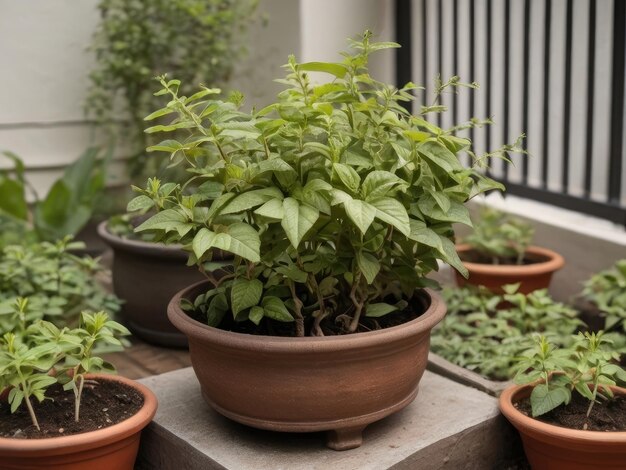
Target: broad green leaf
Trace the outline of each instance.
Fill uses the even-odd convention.
[[[206,228],[201,228],[194,237],[192,244],[192,248],[195,255],[199,260],[209,251],[213,248],[224,250],[230,250],[232,239],[230,235],[225,233],[215,233]]]
[[[545,384],[539,384],[534,387],[530,397],[533,418],[534,417],[540,416],[552,410],[565,403],[569,402],[571,396],[569,391],[570,390],[564,387],[552,388]]]
[[[284,215],[281,224],[285,232],[293,247],[297,248],[303,238],[315,223],[319,217],[319,211],[312,207],[304,204],[300,204],[296,199],[289,197],[283,200]]]
[[[442,253],[442,259],[451,266],[458,271],[461,275],[467,279],[469,275],[469,273],[459,257],[455,247],[454,243],[445,237],[440,237],[441,244],[442,248],[441,255]]]
[[[14,217],[24,220],[26,220],[28,216],[28,207],[25,197],[24,186],[20,181],[4,178],[0,174],[0,212],[4,211],[6,213]]]
[[[295,321],[293,317],[286,307],[284,303],[280,298],[273,296],[267,296],[263,298],[262,304],[264,311],[264,316],[279,321],[284,322],[288,322]]]
[[[260,301],[263,290],[263,284],[260,280],[256,279],[249,280],[244,278],[237,278],[233,283],[231,291],[231,306],[234,317],[240,312],[246,309],[257,305]]]
[[[403,191],[408,188],[408,183],[389,171],[373,171],[368,174],[363,182],[362,189],[361,189],[363,198],[368,201],[388,196],[397,188]]]
[[[209,326],[216,327],[220,324],[223,318],[228,310],[228,304],[226,296],[224,293],[219,293],[211,299],[209,306],[207,310],[207,323]]]
[[[265,313],[263,308],[258,306],[254,306],[250,309],[249,316],[249,320],[258,325],[263,317]]]
[[[312,62],[307,62],[309,63],[299,64],[297,69],[301,71],[318,72],[322,72],[331,74],[340,79],[344,77],[348,71],[345,65],[338,63]]]
[[[409,239],[413,240],[441,251],[443,251],[441,240],[439,235],[431,229],[428,228],[424,222],[411,219],[410,222],[410,232]]]
[[[375,256],[370,253],[358,251],[356,257],[357,264],[360,270],[363,274],[369,284],[372,284],[378,274],[380,270],[380,264],[378,260]]]
[[[254,228],[247,224],[243,223],[238,223],[231,225],[228,229],[228,233],[231,238],[230,245],[228,251],[243,258],[255,263],[260,261],[260,240],[258,232]]]
[[[363,234],[365,234],[376,216],[376,208],[364,201],[352,199],[344,202],[344,207],[349,218],[350,218]]]
[[[151,217],[135,229],[135,232],[139,232],[147,230],[163,230],[167,232],[176,230],[187,222],[187,217],[174,209],[167,209],[158,213]]]
[[[451,152],[446,146],[435,140],[428,140],[417,147],[418,152],[431,163],[436,165],[447,172],[459,171],[464,170],[456,155]]]
[[[353,192],[357,192],[361,183],[360,178],[358,174],[351,166],[339,163],[334,163],[333,166],[334,173],[338,176],[341,182],[349,189]]]
[[[137,211],[151,209],[154,205],[154,201],[149,197],[145,195],[139,195],[130,201],[127,206],[127,212],[133,212]]]
[[[365,317],[380,317],[392,312],[398,310],[398,308],[392,305],[385,303],[373,303],[375,304],[370,304],[366,306]]]
[[[472,226],[472,222],[470,218],[468,209],[463,204],[450,200],[450,207],[448,211],[444,212],[439,206],[436,200],[430,195],[419,198],[418,205],[420,211],[426,216],[437,221],[462,223],[469,226]]]
[[[282,192],[277,187],[267,187],[269,188],[264,188],[245,192],[238,195],[229,202],[224,207],[220,212],[222,214],[227,214],[236,213],[254,208],[263,204],[273,199],[277,199],[281,200],[283,196]]]
[[[273,199],[268,201],[260,207],[255,210],[254,213],[267,218],[277,220],[281,220],[284,216],[283,202],[282,199]]]
[[[404,206],[397,200],[390,198],[383,198],[370,201],[368,202],[377,209],[376,217],[381,220],[393,226],[404,235],[408,237],[411,231],[410,228],[409,216]]]

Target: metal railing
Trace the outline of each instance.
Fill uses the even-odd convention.
[[[514,164],[496,163],[491,171],[493,177],[505,183],[507,192],[606,219],[626,225],[626,199],[625,112],[626,0],[396,0],[396,36],[402,47],[396,55],[396,72],[398,85],[411,81],[425,86],[424,97],[433,92],[432,79],[439,74],[444,78],[457,74],[465,81],[475,80],[482,85],[481,91],[446,95],[443,100],[451,112],[436,117],[437,123],[445,128],[471,117],[493,117],[497,125],[466,132],[480,152],[514,140],[522,132],[527,134],[524,144],[531,157],[513,157]]]

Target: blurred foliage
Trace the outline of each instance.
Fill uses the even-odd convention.
[[[253,19],[258,0],[100,0],[98,5],[101,15],[101,21],[94,35],[90,50],[95,54],[96,66],[90,75],[91,86],[85,106],[87,114],[94,117],[112,132],[115,119],[121,112],[130,118],[130,125],[123,128],[133,142],[135,155],[131,162],[131,176],[141,175],[143,171],[152,174],[159,163],[153,158],[146,160],[142,158],[148,143],[143,130],[143,118],[159,105],[152,93],[154,86],[153,77],[166,72],[179,78],[192,90],[201,82],[215,86],[224,85],[231,77],[235,64],[244,51],[245,30]]]

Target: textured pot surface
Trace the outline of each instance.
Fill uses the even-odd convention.
[[[167,319],[167,306],[171,298],[181,289],[204,278],[197,268],[186,266],[187,254],[178,246],[170,246],[133,240],[127,240],[112,234],[106,229],[106,222],[102,222],[98,228],[98,233],[114,251],[112,274],[114,293],[123,300],[122,313],[125,322],[134,334],[151,343],[172,347],[187,347],[186,337],[177,330]]]
[[[539,261],[532,264],[522,265],[495,265],[469,262],[463,260],[464,266],[469,270],[469,276],[467,280],[457,272],[456,277],[458,286],[471,285],[482,285],[497,293],[503,293],[502,286],[509,284],[520,283],[519,292],[527,294],[535,290],[548,288],[553,274],[564,266],[564,258],[554,251],[539,247],[532,246],[527,249],[526,254],[529,258]],[[456,246],[457,253],[463,259],[463,255],[472,251],[471,247],[465,243]]]
[[[92,378],[102,377],[107,380],[116,380],[137,389],[144,397],[144,405],[135,415],[119,423],[100,430],[68,436],[40,439],[16,439],[0,438],[0,467],[4,470],[49,469],[56,470],[132,470],[134,465],[139,446],[141,430],[147,426],[156,412],[157,400],[154,394],[145,386],[129,379],[116,376],[100,376],[96,375]]]
[[[586,470],[593,469],[612,470],[626,470],[626,432],[605,432],[577,430],[548,424],[526,416],[515,408],[512,404],[529,396],[532,390],[532,386],[513,386],[505,390],[500,397],[500,410],[520,433],[527,458],[534,470]],[[613,390],[616,395],[626,396],[626,389],[613,386]]]
[[[356,448],[361,442],[361,432],[365,426],[403,408],[415,398],[418,385],[427,363],[431,329],[445,316],[445,307],[439,296],[430,291],[422,297],[428,309],[421,317],[399,326],[371,332],[340,336],[303,338],[260,336],[229,332],[207,326],[192,319],[179,307],[181,298],[193,299],[208,288],[207,283],[200,283],[184,290],[173,298],[168,308],[168,314],[173,324],[188,336],[192,364],[207,402],[220,413],[236,421],[258,428],[294,432],[329,431],[329,446],[336,449]]]

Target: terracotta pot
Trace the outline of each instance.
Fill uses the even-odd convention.
[[[470,262],[463,260],[464,256],[473,250],[468,244],[460,244],[455,247],[469,273],[470,278],[466,279],[457,272],[456,277],[458,286],[471,285],[482,285],[497,293],[503,293],[502,286],[509,284],[520,283],[519,292],[527,294],[535,290],[548,288],[554,272],[562,268],[564,264],[564,258],[554,251],[534,246],[528,247],[525,257],[538,261],[532,264],[524,265],[495,265]]]
[[[527,416],[516,409],[513,404],[529,396],[532,390],[532,385],[508,387],[502,394],[499,402],[501,411],[520,433],[528,460],[534,470],[587,470],[591,469],[614,470],[626,468],[626,432],[606,432],[575,430],[542,422]],[[612,387],[615,394],[626,396],[626,388]]]
[[[125,239],[110,233],[107,229],[106,222],[102,222],[98,227],[98,233],[113,250],[113,288],[116,295],[125,301],[121,312],[125,323],[135,335],[153,344],[171,347],[187,347],[187,339],[169,321],[166,313],[169,300],[181,289],[205,278],[197,269],[186,265],[187,255],[179,245],[167,245]]]
[[[155,396],[148,388],[132,380],[117,376],[107,376],[96,375],[92,378],[118,381],[137,389],[144,397],[144,405],[135,415],[117,424],[98,430],[74,435],[41,439],[22,439],[0,438],[0,467],[4,470],[32,470],[37,469],[54,470],[133,470],[139,446],[141,430],[149,424],[156,412],[157,400]]]
[[[168,306],[168,314],[173,324],[188,336],[192,365],[200,383],[205,400],[219,413],[238,422],[257,428],[291,432],[329,431],[327,445],[333,449],[342,450],[358,447],[362,442],[362,430],[368,425],[403,408],[413,401],[427,363],[431,329],[445,316],[445,306],[439,296],[430,290],[414,297],[429,307],[422,316],[405,324],[382,330],[340,336],[295,338],[289,337],[258,336],[225,331],[194,321],[179,306],[181,298],[192,299],[209,288],[203,281],[176,294]]]

